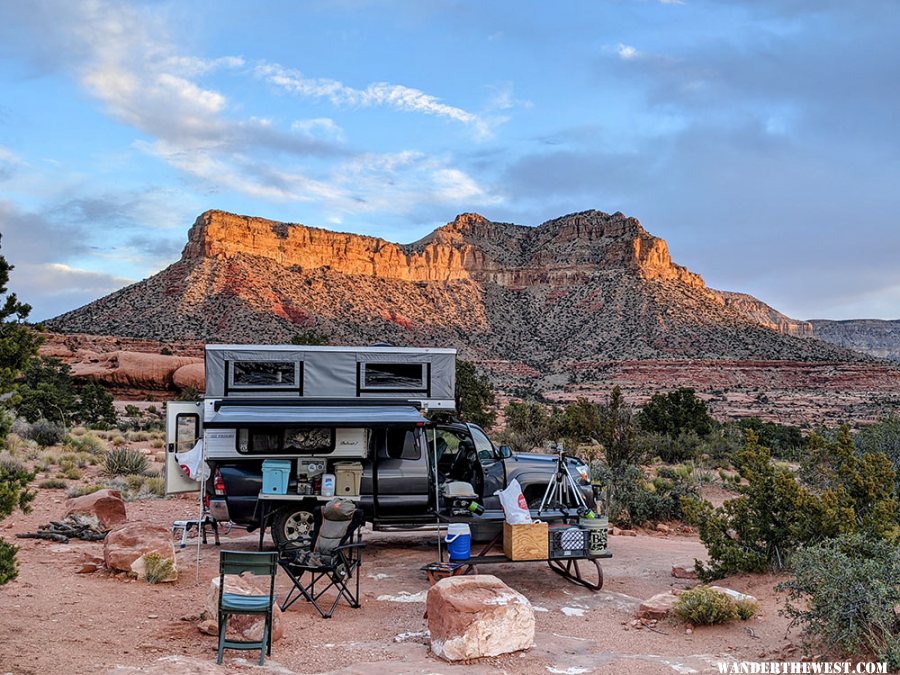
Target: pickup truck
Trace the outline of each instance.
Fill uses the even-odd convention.
[[[506,487],[512,479],[516,478],[531,509],[539,507],[549,482],[557,471],[557,457],[553,455],[511,452],[506,446],[496,447],[478,425],[453,421],[419,429],[375,429],[371,430],[369,459],[363,462],[359,501],[368,521],[377,529],[410,529],[435,523],[435,493],[433,457],[437,447],[437,481],[458,480],[470,483],[486,509],[500,509],[499,498],[493,493]],[[239,460],[208,460],[212,475],[206,486],[210,511],[217,520],[230,520],[253,531],[259,525],[258,497],[262,484],[262,461],[243,458]],[[315,499],[278,503],[271,522],[271,535],[277,544],[308,534],[312,528]],[[567,468],[590,508],[596,508],[586,465],[574,458],[567,458]],[[296,493],[296,477],[291,477],[287,493]]]

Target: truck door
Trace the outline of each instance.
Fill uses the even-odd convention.
[[[489,509],[500,509],[499,497],[494,496],[494,492],[504,489],[506,485],[505,465],[496,449],[488,438],[480,428],[470,424],[468,427],[471,433],[483,478],[483,486],[481,486],[484,506]]]
[[[176,452],[181,453],[190,450],[202,436],[202,409],[199,402],[170,401],[166,405],[166,448],[165,471],[165,494],[174,494],[200,491],[200,483],[192,479],[184,473],[175,457]]]
[[[428,463],[428,453],[424,451],[423,435],[420,429],[394,429],[376,429],[373,433],[374,450],[373,457],[373,494],[376,518],[383,521],[393,519],[410,521],[423,520],[428,514],[431,501]]]

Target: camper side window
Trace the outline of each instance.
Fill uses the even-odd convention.
[[[230,361],[229,388],[236,389],[267,389],[274,388],[295,389],[299,387],[301,366],[300,362],[276,361]]]
[[[424,391],[428,388],[427,375],[427,363],[360,363],[360,390],[365,391]]]
[[[270,430],[240,429],[238,435],[238,451],[242,453],[259,454],[285,453],[303,455],[328,454],[334,451],[335,445],[335,433],[333,428],[294,427],[281,430]]]

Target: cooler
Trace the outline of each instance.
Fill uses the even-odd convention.
[[[334,471],[336,479],[336,483],[335,496],[358,496],[360,493],[360,485],[363,468],[361,463],[357,462],[336,462],[334,465]]]
[[[265,494],[273,494],[282,495],[287,493],[292,464],[290,460],[278,460],[268,459],[263,461],[262,468],[263,479],[262,484],[262,492]]]

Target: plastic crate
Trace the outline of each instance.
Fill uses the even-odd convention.
[[[549,559],[570,558],[583,558],[589,555],[590,534],[588,530],[573,526],[564,528],[554,528],[549,531]]]

